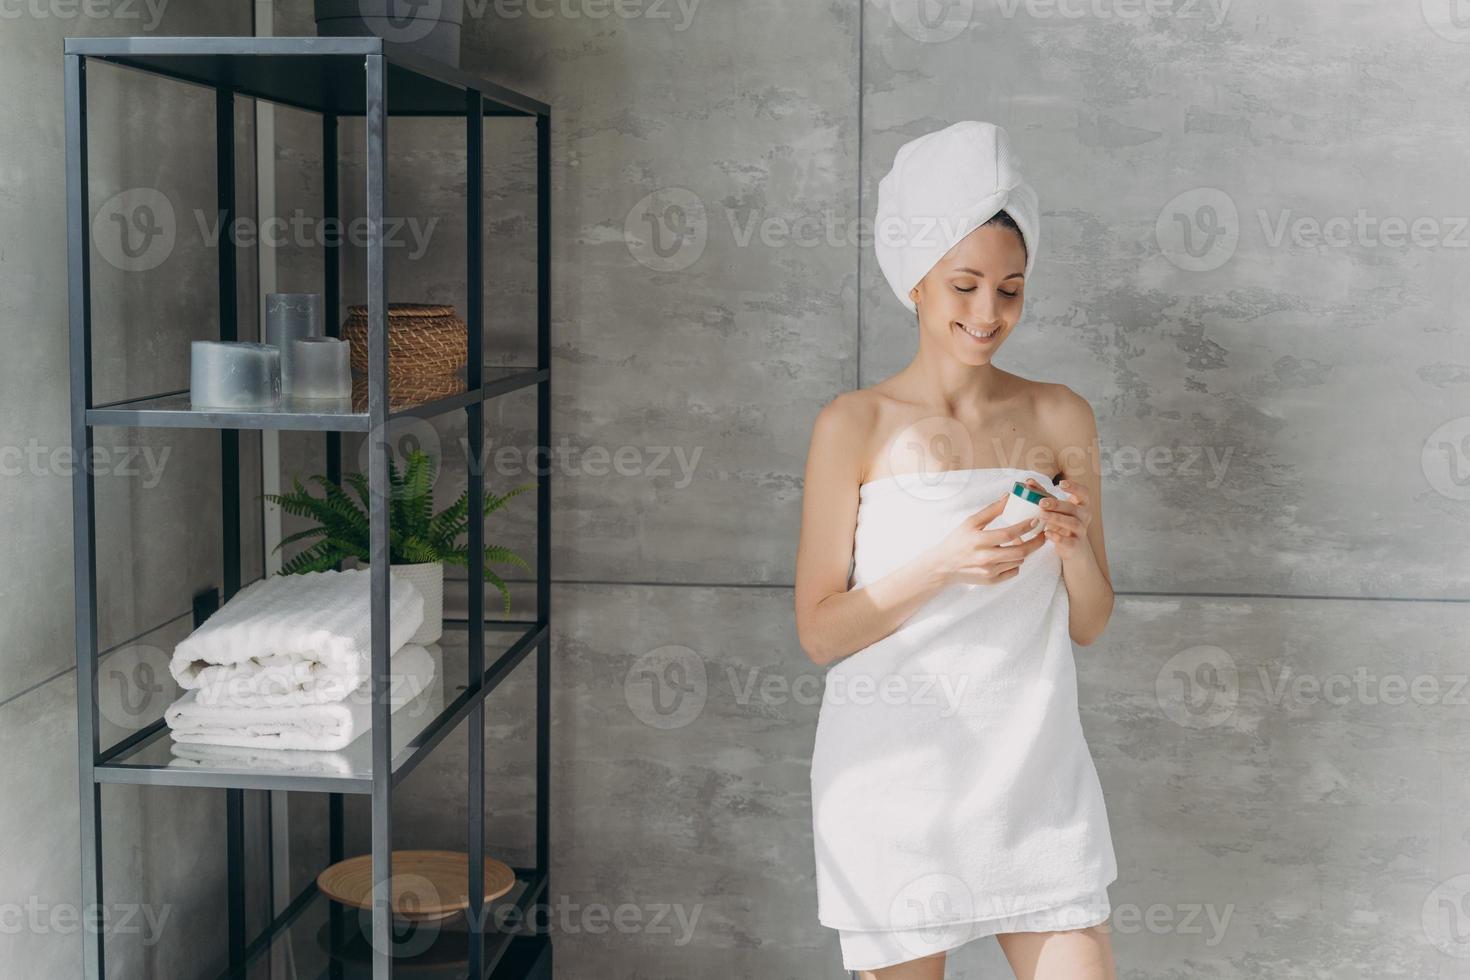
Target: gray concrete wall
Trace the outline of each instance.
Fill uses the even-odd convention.
[[[790,622],[790,588],[807,434],[819,406],[856,382],[856,263],[851,245],[829,242],[813,221],[853,225],[857,171],[857,8],[760,3],[641,6],[639,16],[500,16],[493,6],[466,24],[465,66],[553,104],[553,363],[555,628],[551,911],[558,975],[809,977],[839,968],[835,944],[815,923],[806,781],[815,704],[798,696],[768,708],[749,700],[747,681],[795,671],[809,683]],[[390,129],[394,215],[439,223],[423,257],[390,256],[389,299],[463,302],[462,135],[448,123],[396,120]],[[492,120],[488,125],[487,353],[491,363],[528,364],[534,352],[534,146],[525,123]],[[535,688],[532,663],[487,702],[488,853],[514,863],[532,858],[533,728],[525,707]],[[408,780],[395,808],[397,847],[464,847],[464,736],[457,732]],[[676,730],[658,727],[643,654],[680,643],[709,658],[710,706]],[[511,450],[488,474],[493,489],[529,479],[522,452],[534,440],[535,400],[528,393],[497,400],[487,414],[491,446]],[[283,210],[316,208],[314,122],[300,117],[277,157]],[[447,462],[438,490],[449,498],[463,485],[463,419],[450,416],[413,435],[439,446]],[[534,510],[526,504],[490,525],[489,538],[534,554]],[[311,33],[310,4],[282,4],[278,33]],[[297,860],[320,859],[319,828],[302,818]],[[319,259],[308,249],[282,266],[315,287]],[[287,468],[319,465],[304,447],[287,451]],[[366,847],[364,812],[350,811],[355,846]],[[531,608],[533,590],[516,588],[517,613]],[[355,133],[343,187],[355,186]],[[361,288],[356,263],[349,259],[345,289]]]
[[[1040,4],[866,2],[836,6],[751,3],[562,7],[548,18],[482,4],[466,26],[465,65],[554,105],[554,440],[567,439],[554,492],[553,909],[559,976],[839,976],[837,941],[815,921],[807,768],[822,679],[796,645],[790,592],[807,436],[816,410],[838,392],[886,377],[913,353],[913,327],[855,239],[898,144],[956,118],[987,118],[1009,127],[1042,199],[1044,243],[1021,328],[1001,357],[1008,370],[1073,386],[1096,408],[1105,456],[1104,516],[1119,604],[1104,639],[1078,651],[1083,719],[1106,790],[1121,869],[1112,893],[1121,977],[1465,977],[1469,859],[1464,830],[1466,571],[1470,347],[1462,328],[1466,195],[1458,164],[1467,126],[1451,94],[1465,77],[1463,37],[1431,7],[1243,3],[1138,17],[1148,5],[1087,5],[1079,18]],[[36,97],[5,100],[6,132],[32,130],[0,191],[19,200],[21,243],[5,245],[0,316],[9,337],[49,322],[45,367],[5,379],[7,444],[43,431],[65,444],[65,408],[61,214],[59,117],[59,66],[44,68],[57,26],[29,22],[4,77]],[[4,614],[4,743],[71,760],[69,557],[17,521],[12,548],[43,563]],[[459,134],[416,121],[392,128],[398,215],[442,219],[424,254],[391,258],[390,299],[462,302]],[[524,364],[533,327],[530,145],[514,123],[490,124],[490,359]],[[47,818],[72,806],[74,770],[40,762],[17,770],[27,792],[1,807],[6,892],[75,902],[74,823]],[[529,667],[489,702],[489,853],[523,861],[530,848]],[[408,780],[399,804],[398,846],[463,846],[462,732]],[[114,795],[137,813],[115,831],[153,895],[180,895],[180,867],[145,843],[219,820],[210,796]],[[201,554],[145,549],[168,587],[108,599],[110,622],[153,624],[211,567]],[[277,170],[284,208],[316,205],[314,127],[284,118]],[[6,511],[67,520],[63,477],[6,479]],[[0,936],[38,976],[74,970],[75,936]],[[488,413],[493,444],[525,447],[535,415],[519,396]],[[319,813],[292,798],[300,878],[321,858]],[[425,431],[450,460],[439,489],[447,498],[463,483],[459,419]],[[979,943],[954,956],[950,977],[1004,976],[994,944]],[[528,507],[492,527],[491,538],[531,551]],[[282,263],[282,288],[314,288],[311,250]],[[117,357],[146,384],[180,367],[165,359]],[[1310,223],[1348,218],[1348,244],[1313,244]],[[311,34],[310,3],[291,0],[276,30]],[[287,469],[319,466],[312,441],[286,439]],[[209,270],[177,270],[202,296],[180,308],[208,310]],[[117,302],[158,293],[125,279],[104,287]],[[162,490],[108,512],[137,522]],[[491,487],[526,478],[512,453]],[[168,183],[207,200],[205,175]],[[204,476],[169,470],[184,496]],[[206,30],[179,11],[176,32]]]
[[[249,33],[249,11],[241,4],[212,0],[192,4],[8,5],[0,24],[0,297],[0,336],[9,353],[0,362],[0,444],[5,454],[0,484],[0,551],[7,561],[0,587],[0,742],[7,752],[0,806],[0,972],[9,977],[80,976],[82,952],[73,616],[62,38],[83,35]],[[193,216],[214,214],[214,104],[208,93],[98,66],[90,72],[91,204],[98,222],[93,252],[94,398],[99,402],[188,387],[188,339],[217,336],[216,260]],[[175,694],[165,668],[167,653],[188,630],[192,594],[219,581],[218,436],[99,428],[96,502],[103,737],[106,744],[155,719]],[[118,929],[107,945],[111,976],[172,978],[210,975],[224,963],[219,944],[199,940],[223,932],[222,794],[104,788],[106,913]],[[131,220],[146,205],[167,234],[146,239],[134,224],[135,255],[124,251],[112,214]],[[253,201],[253,150],[249,113],[241,106],[238,147],[242,203]],[[254,322],[253,267],[247,257],[241,268],[241,321]],[[118,683],[127,683],[134,696],[118,698]]]
[[[1107,794],[1121,874],[1112,892],[1120,976],[1140,978],[1466,977],[1464,736],[1470,721],[1464,652],[1470,629],[1470,441],[1470,336],[1464,328],[1470,194],[1455,172],[1470,125],[1448,92],[1467,81],[1466,36],[1441,4],[1332,5],[1241,0],[1228,4],[1041,4],[962,0],[944,5],[870,0],[864,6],[862,213],[872,216],[877,186],[902,141],[959,118],[989,119],[1008,128],[1042,203],[1041,248],[1021,324],[999,357],[1003,366],[1025,376],[1066,383],[1090,401],[1098,416],[1105,472],[1103,509],[1113,581],[1124,596],[1102,641],[1078,652],[1084,721]],[[867,252],[862,255],[862,384],[870,384],[906,363],[915,347],[913,326]],[[950,977],[1006,975],[989,942],[955,957]]]
[[[1001,357],[1008,370],[1070,385],[1093,403],[1101,430],[1111,570],[1121,597],[1105,638],[1078,653],[1084,721],[1107,792],[1122,873],[1111,894],[1122,977],[1462,976],[1465,957],[1463,793],[1454,777],[1470,712],[1462,684],[1467,588],[1466,395],[1470,346],[1462,329],[1465,192],[1454,167],[1467,127],[1444,83],[1464,77],[1463,48],[1430,10],[1253,3],[1137,17],[1149,5],[1090,5],[1080,18],[1037,4],[871,2],[856,6],[699,5],[684,30],[649,17],[483,16],[466,25],[465,63],[554,105],[554,428],[572,447],[555,487],[554,887],[559,976],[839,976],[835,937],[815,923],[807,768],[821,680],[795,643],[790,590],[806,442],[815,410],[838,392],[885,377],[913,355],[914,333],[862,239],[879,180],[901,141],[959,118],[991,119],[1009,128],[1042,199],[1044,244],[1021,328]],[[529,846],[526,675],[491,702],[490,853],[518,860]],[[511,255],[487,293],[510,346],[529,308],[527,146],[491,164],[493,257]],[[457,739],[416,778],[400,826],[409,845],[457,846],[464,836]],[[458,162],[427,147],[416,124],[399,126],[394,161],[440,175],[403,213],[453,211]],[[406,283],[427,296],[455,297],[454,248],[424,260]],[[1006,975],[993,942],[954,955],[950,977]],[[1364,210],[1369,224],[1344,244],[1314,242],[1311,231]],[[492,415],[493,437],[526,441],[530,403]],[[671,446],[666,475],[650,472],[654,446]],[[591,462],[622,448],[624,471]],[[621,907],[629,928],[595,928]]]
[[[1107,792],[1122,873],[1112,892],[1120,975],[1131,977],[1464,976],[1466,860],[1459,768],[1470,710],[1464,685],[1469,509],[1463,263],[1470,203],[1453,169],[1467,124],[1441,92],[1464,76],[1463,47],[1417,9],[1235,3],[1223,19],[1050,16],[1041,4],[1010,15],[979,1],[944,6],[868,2],[862,32],[861,211],[847,189],[817,234],[843,242],[903,139],[963,117],[1007,125],[1042,196],[1044,242],[1023,325],[1001,358],[1008,370],[1073,386],[1095,406],[1102,435],[1111,568],[1122,597],[1104,640],[1079,652],[1084,721]],[[702,8],[694,35],[655,65],[642,56],[647,24],[544,22],[529,45],[514,22],[482,31],[470,57],[516,68],[555,104],[569,139],[558,181],[557,427],[577,439],[656,430],[706,448],[695,479],[682,491],[577,473],[557,489],[559,579],[557,602],[555,892],[571,904],[558,952],[564,977],[612,967],[639,975],[827,976],[840,972],[834,938],[815,923],[805,774],[820,677],[801,657],[790,624],[790,579],[804,442],[815,406],[854,383],[871,384],[902,366],[914,350],[913,329],[864,248],[798,245],[776,236],[735,245],[727,209],[793,221],[825,207],[801,182],[833,164],[849,176],[859,148],[845,128],[816,148],[808,120],[781,136],[795,155],[789,178],[741,107],[752,98],[780,109],[829,73],[824,112],[851,114],[851,11],[832,24],[783,23],[782,37],[744,46],[760,14],[746,7],[715,43],[763,73],[707,109],[703,74],[688,67],[714,19],[736,15]],[[624,904],[698,914],[689,942],[649,927],[594,935],[576,911]],[[705,207],[707,230],[652,243],[606,203],[661,189],[666,232]],[[956,954],[950,977],[1005,976],[993,942]],[[1369,222],[1344,245],[1315,242],[1311,231],[1363,209]],[[735,152],[709,161],[709,118],[744,131]],[[459,818],[427,801],[416,827],[448,836]],[[771,319],[752,349],[740,315],[755,307]],[[588,106],[617,91],[617,136]],[[680,356],[693,317],[709,326],[696,357]],[[739,277],[759,268],[765,281],[753,299]],[[783,51],[805,62],[798,76],[777,70]],[[616,171],[623,190],[588,177]],[[799,339],[782,320],[800,310]]]

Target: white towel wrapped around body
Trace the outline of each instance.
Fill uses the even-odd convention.
[[[956,583],[937,594],[890,634],[830,666],[826,678],[810,766],[819,921],[842,931],[934,930],[1063,907],[1103,892],[1118,874],[1102,789],[1081,726],[1066,584],[1055,544],[1047,542],[1026,558],[1015,577],[989,585]],[[850,586],[862,589],[920,556],[966,519],[1030,475],[1056,494],[1051,478],[1037,471],[995,467],[885,477],[861,485]]]
[[[188,691],[165,710],[165,720],[176,743],[202,743],[258,749],[280,749],[330,751],[340,749],[371,729],[371,679],[367,680],[340,702],[282,707],[245,707],[199,704],[197,691]],[[401,647],[390,660],[390,707],[394,712],[422,694],[433,681],[437,673],[433,656],[422,646],[408,644]]]
[[[244,587],[175,648],[169,672],[185,691],[195,691],[200,704],[260,707],[287,707],[340,701],[363,683],[370,670],[370,570],[365,568],[268,577]],[[422,625],[425,599],[408,580],[390,575],[389,604],[389,649],[396,652]]]

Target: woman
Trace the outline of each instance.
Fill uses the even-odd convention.
[[[919,350],[909,366],[872,387],[842,394],[822,409],[815,422],[807,466],[795,589],[796,617],[801,646],[827,673],[811,767],[819,920],[838,931],[845,966],[868,980],[942,980],[946,952],[976,937],[995,935],[1018,980],[1113,980],[1114,966],[1106,923],[1111,910],[1106,888],[1118,876],[1100,784],[1078,720],[1073,644],[1090,645],[1104,630],[1114,600],[1103,545],[1096,424],[1088,403],[1065,386],[1024,379],[994,366],[995,355],[1018,325],[1037,246],[1040,212],[1001,128],[963,121],[906,143],[880,185],[874,246],[887,281],[918,320]],[[1034,522],[996,520],[1017,482],[1054,493]]]

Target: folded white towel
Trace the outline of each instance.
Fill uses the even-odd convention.
[[[169,666],[172,676],[185,691],[197,690],[200,704],[248,707],[286,707],[339,701],[360,686],[369,673],[370,569],[354,569],[268,577],[248,585],[235,595],[176,647]],[[408,641],[423,622],[424,598],[408,580],[392,574],[389,593],[389,650],[396,651]]]
[[[263,771],[350,776],[354,770],[349,755],[336,751],[291,750],[217,745],[205,743],[174,742],[171,746],[173,758],[169,764],[182,768],[232,768],[253,771]]]
[[[343,700],[333,703],[284,707],[238,707],[227,705],[206,705],[198,703],[196,691],[188,691],[165,710],[165,720],[175,741],[244,747],[328,751],[340,749],[371,729],[371,682],[370,678]],[[390,707],[394,712],[426,691],[436,675],[435,659],[424,647],[411,644],[401,647],[390,660]]]

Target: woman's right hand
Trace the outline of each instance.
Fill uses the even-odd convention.
[[[1046,543],[1046,535],[1039,534],[1025,542],[1018,541],[1021,535],[1039,526],[1040,518],[1033,518],[987,530],[985,526],[1001,514],[1009,496],[1009,491],[991,504],[969,516],[937,545],[935,558],[946,583],[991,584],[1006,581],[1017,575],[1024,559]]]

